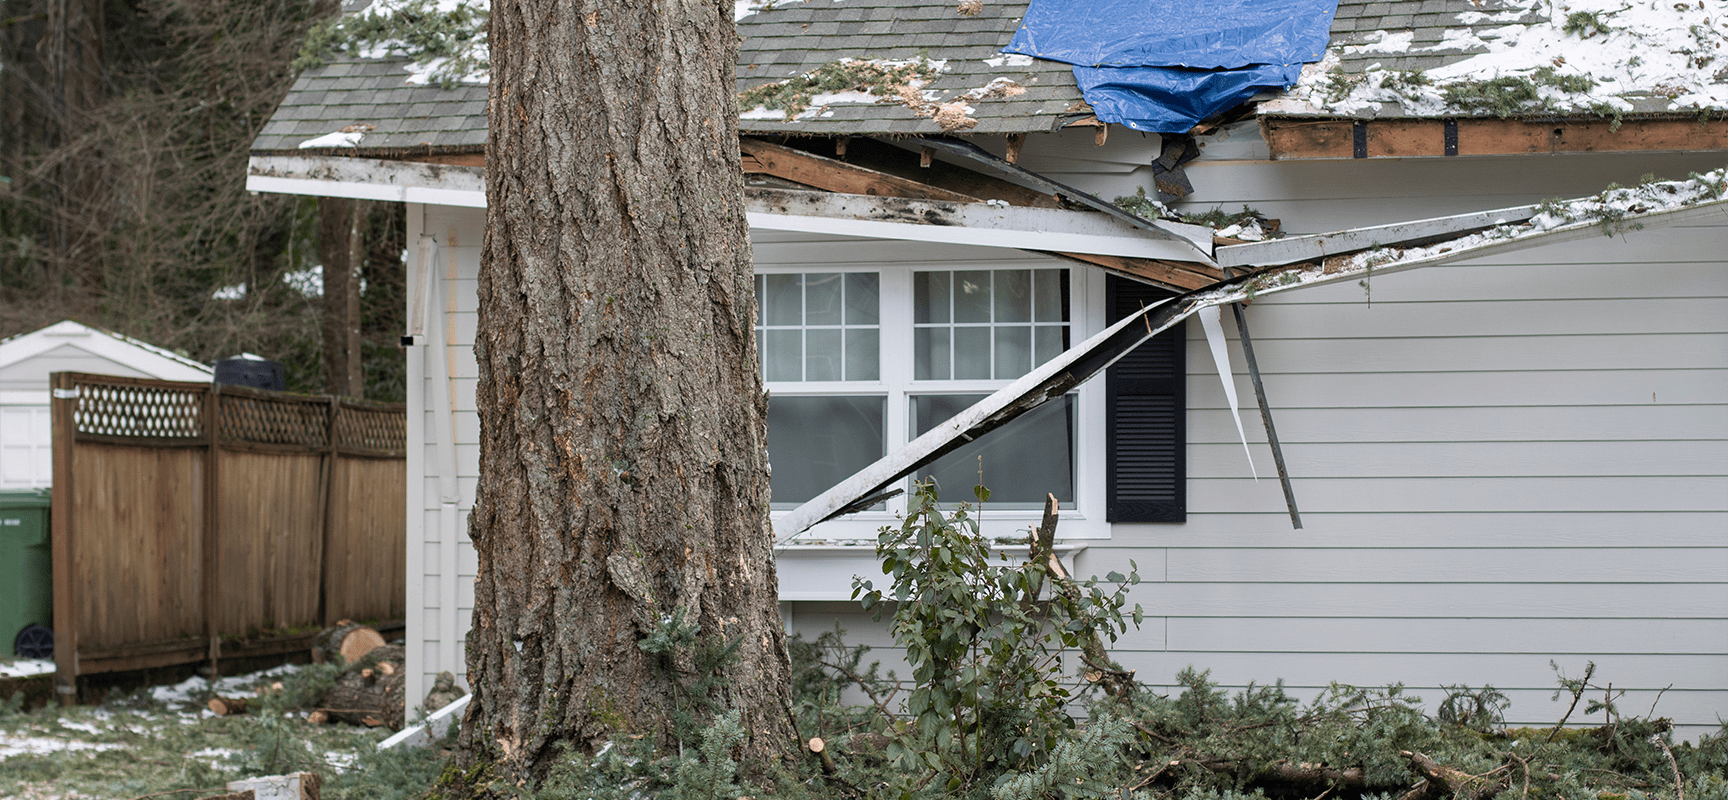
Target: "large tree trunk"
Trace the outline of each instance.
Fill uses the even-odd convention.
[[[756,760],[794,752],[785,646],[777,608],[765,460],[765,402],[756,364],[752,279],[732,97],[736,39],[729,8],[712,2],[495,0],[491,13],[490,135],[487,156],[488,227],[481,270],[478,342],[482,479],[470,531],[480,561],[467,666],[475,695],[461,730],[467,763],[487,763],[507,781],[542,774],[561,741],[590,749],[614,734],[644,734],[670,744],[676,708],[706,716],[688,694],[700,676],[696,648],[680,647],[663,660],[638,645],[671,619],[695,626],[706,644],[739,643],[707,699],[740,712],[751,737],[742,756]]]

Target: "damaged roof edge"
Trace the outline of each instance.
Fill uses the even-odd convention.
[[[752,228],[830,233],[834,234],[1183,261],[1210,266],[1210,228],[1159,221],[1157,234],[1096,212],[825,192],[747,187],[745,192],[746,208]]]
[[[896,480],[1085,382],[1148,340],[1204,308],[1239,302],[1268,294],[1356,279],[1371,272],[1388,273],[1444,264],[1523,249],[1583,239],[1638,225],[1647,228],[1711,219],[1728,222],[1728,198],[1699,204],[1628,215],[1615,222],[1622,227],[1606,231],[1600,221],[1581,221],[1508,238],[1489,240],[1403,261],[1357,257],[1269,269],[1148,306],[1062,354],[790,512],[774,524],[778,547],[784,545],[807,529],[856,507],[858,500],[879,493]]]

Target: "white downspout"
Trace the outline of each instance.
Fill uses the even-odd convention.
[[[443,287],[448,276],[440,274],[437,237],[422,234],[419,241],[420,256],[417,273],[422,294],[410,321],[410,333],[417,345],[424,345],[425,373],[430,382],[430,409],[433,423],[426,430],[435,447],[435,470],[438,480],[439,506],[439,636],[440,644],[439,667],[454,672],[461,686],[466,687],[464,660],[459,641],[458,608],[459,589],[458,558],[460,510],[453,405],[453,391],[448,352],[454,332],[447,325],[448,308]]]

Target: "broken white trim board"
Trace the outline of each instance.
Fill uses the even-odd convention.
[[[424,747],[441,738],[455,725],[459,723],[460,717],[472,697],[471,693],[457,699],[429,716],[421,723],[407,727],[379,743],[376,748],[381,751],[401,746],[406,747]]]
[[[1063,392],[1085,382],[1131,350],[1201,309],[1248,301],[1270,294],[1355,279],[1377,272],[1390,273],[1604,235],[1699,221],[1728,222],[1728,198],[1719,199],[1728,180],[1728,170],[1719,170],[1693,179],[1612,189],[1598,196],[1559,204],[1525,225],[1509,224],[1419,248],[1365,252],[1283,269],[1273,269],[1149,305],[1099,334],[1060,355],[897,450],[890,453],[775,521],[776,548],[782,547],[805,530],[905,476],[954,439],[983,433],[1042,403],[1048,396],[1026,403],[1026,396],[1042,389],[1055,391],[1046,383],[1095,350],[1110,350],[1109,356],[1083,375],[1068,375],[1072,383],[1060,387]],[[1130,324],[1146,324],[1146,335],[1106,347],[1107,340]],[[1143,321],[1153,310],[1176,302],[1158,325]]]
[[[1201,307],[1198,312],[1220,380],[1253,477],[1257,482],[1258,476],[1240,417],[1237,397],[1225,339],[1221,327],[1219,305]]]
[[[252,791],[254,800],[320,800],[321,792],[321,775],[309,772],[302,772],[288,775],[257,777],[226,783],[226,789],[232,793]]]

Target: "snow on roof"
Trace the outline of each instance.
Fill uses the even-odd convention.
[[[1258,109],[1265,115],[1348,117],[1571,116],[1615,117],[1640,113],[1695,114],[1728,109],[1728,0],[1340,0],[1325,62],[1309,66],[1291,92],[1268,99]],[[815,73],[846,58],[860,61],[945,60],[949,68],[919,88],[935,106],[968,103],[970,110],[951,120],[972,133],[1049,132],[1089,114],[1067,65],[1000,53],[1022,21],[1028,0],[999,0],[964,9],[953,0],[734,0],[739,35],[738,91]],[[306,69],[254,145],[257,151],[327,150],[345,155],[375,150],[474,151],[486,142],[486,18],[491,0],[356,0],[341,24],[320,34],[333,54],[326,64]],[[935,133],[940,123],[904,103],[837,91],[789,117],[774,107],[746,109],[740,128],[751,133],[790,132],[832,135]],[[377,126],[349,148],[349,137],[316,138],[359,124]],[[998,79],[1010,80],[1024,92],[972,97]]]
[[[1383,27],[1359,29],[1343,37],[1337,35],[1325,61],[1305,69],[1300,82],[1284,97],[1262,104],[1260,113],[1285,115],[1425,117],[1467,115],[1519,116],[1549,113],[1577,113],[1611,116],[1642,112],[1684,112],[1728,108],[1728,4],[1722,0],[1484,0],[1479,4],[1447,2],[1455,10],[1424,27],[1412,17],[1378,19]]]

